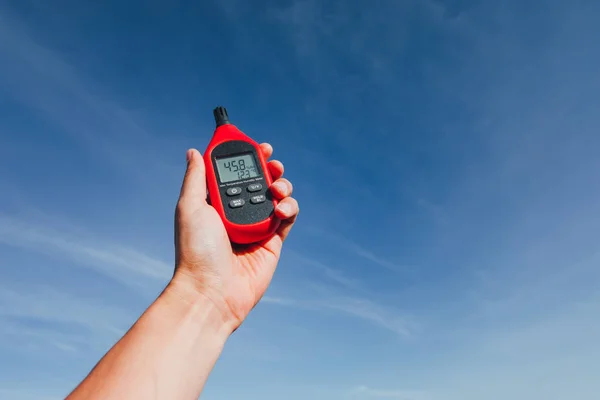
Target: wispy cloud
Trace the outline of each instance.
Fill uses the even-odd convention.
[[[101,351],[123,335],[137,316],[120,308],[110,306],[79,296],[74,296],[44,285],[21,287],[9,287],[0,286],[0,341],[2,347],[10,343],[11,348],[27,352],[47,352],[51,346],[60,351],[70,353],[93,350]]]
[[[36,286],[30,285],[26,291],[24,288],[14,289],[0,286],[0,315],[7,317],[22,317],[64,323],[72,323],[93,330],[99,330],[111,333],[122,334],[124,328],[123,323],[130,320],[130,315],[121,309],[103,305],[96,305],[87,301],[83,298],[75,298],[61,291],[45,286]]]
[[[330,87],[343,89],[344,94],[353,93],[345,99],[336,96],[337,90],[319,91],[320,99],[329,104],[354,101],[358,104],[362,96],[376,86],[379,94],[384,95],[395,87],[389,82],[396,82],[403,57],[409,51],[413,32],[409,28],[416,12],[425,20],[452,29],[458,27],[464,18],[463,5],[449,5],[437,0],[414,0],[398,2],[387,2],[378,7],[361,7],[360,12],[348,2],[323,3],[317,0],[296,0],[268,8],[265,13],[269,19],[280,25],[283,35],[295,52],[297,65],[308,82],[317,85],[327,81]],[[349,66],[360,71],[360,79],[343,71]],[[241,2],[228,0],[229,10],[233,10],[232,4],[237,4]]]
[[[323,312],[329,312],[333,311],[366,321],[374,325],[391,331],[402,336],[410,336],[416,327],[416,323],[412,319],[395,309],[389,307],[385,307],[367,299],[355,297],[343,296],[336,296],[324,297],[317,299],[298,300],[288,298],[265,296],[261,302],[290,307],[315,310]]]
[[[370,388],[369,386],[362,385],[357,387],[352,391],[356,394],[372,398],[385,398],[405,400],[424,400],[429,399],[425,391],[411,390],[390,390]]]
[[[385,307],[366,299],[346,297],[328,300],[320,305],[326,308],[339,311],[355,317],[361,318],[398,334],[405,336],[410,336],[415,325],[408,317],[391,308]]]
[[[352,317],[357,318],[374,325],[391,331],[402,336],[409,336],[416,330],[418,325],[412,317],[391,306],[384,306],[372,300],[373,296],[369,291],[362,286],[360,280],[347,275],[344,271],[329,266],[313,257],[305,256],[294,250],[288,250],[287,254],[291,255],[290,261],[293,265],[312,266],[319,274],[318,279],[311,280],[304,290],[306,297],[299,299],[287,297],[265,296],[261,302],[277,305],[315,310],[323,312],[334,312]],[[385,265],[386,268],[393,268],[397,271],[397,266],[387,261],[376,257],[365,249],[349,241],[321,230],[308,228],[310,232],[345,246],[350,246],[355,254],[365,256],[369,261]]]
[[[36,350],[48,349],[47,345],[51,346],[62,351],[72,353],[78,352],[80,346],[89,344],[78,334],[60,332],[53,329],[46,329],[38,327],[32,328],[25,325],[3,315],[0,319],[2,322],[0,329],[0,336],[5,338],[0,347],[6,344],[6,342],[10,343],[13,349],[19,341],[26,342],[29,348]],[[41,346],[35,346],[38,344],[44,344]]]
[[[349,276],[340,269],[329,266],[313,257],[309,257],[291,249],[286,249],[286,257],[290,257],[294,265],[299,265],[313,267],[316,271],[320,273],[322,277],[342,287],[353,291],[358,290],[362,290],[360,280]]]
[[[20,220],[9,216],[0,214],[0,243],[18,247],[28,250],[58,256],[76,261],[78,265],[88,267],[121,283],[136,288],[144,288],[149,282],[164,281],[168,280],[172,274],[173,266],[165,262],[123,245],[104,241],[96,238],[92,241],[91,234],[86,240],[80,232],[63,231],[50,226],[41,225],[24,219]]]
[[[158,142],[160,138],[152,134],[110,95],[84,78],[75,67],[64,60],[60,53],[41,44],[37,38],[35,30],[25,24],[7,10],[0,7],[0,87],[9,100],[13,100],[31,109],[34,115],[40,115],[59,129],[56,130],[83,144],[87,151],[100,155],[109,165],[119,171],[120,175],[130,175],[135,182],[146,182],[150,174],[154,178],[166,174],[171,177],[176,167],[165,162],[165,157],[157,157],[159,147],[163,150],[177,139],[171,136],[171,142]],[[7,130],[10,134],[10,127],[0,126],[0,130]],[[153,170],[152,174],[148,173],[148,169]]]
[[[298,306],[300,307],[303,303],[291,299],[278,297],[269,296],[265,296],[261,299],[261,303],[265,303],[282,305],[287,306]]]
[[[303,229],[311,234],[331,242],[341,247],[362,259],[384,268],[396,272],[406,272],[412,270],[412,268],[408,266],[404,266],[379,256],[378,256],[371,251],[347,238],[344,237],[338,234],[335,234],[313,226],[303,227]]]
[[[169,279],[172,273],[173,267],[165,262],[126,246],[104,241],[81,233],[77,228],[64,228],[70,225],[58,222],[59,230],[55,226],[38,223],[51,218],[39,219],[37,224],[25,219],[18,219],[0,214],[0,243],[75,261],[81,266],[89,268],[127,286],[142,290]],[[403,336],[409,336],[415,325],[410,319],[390,307],[385,307],[367,299],[334,291],[322,287],[320,299],[301,301],[284,298],[265,297],[262,302],[339,313],[358,318]],[[340,271],[329,267],[317,261],[300,256],[305,261],[315,266],[331,280],[346,290],[358,288],[358,282],[346,276]],[[37,305],[29,310],[40,310]],[[15,292],[10,296],[18,296]]]
[[[4,399],[19,400],[60,400],[64,399],[64,396],[50,395],[46,394],[47,390],[35,390],[30,388],[16,388],[12,389],[4,388],[0,389],[0,397]]]

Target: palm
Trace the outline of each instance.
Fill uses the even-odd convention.
[[[249,297],[254,303],[258,302],[266,290],[270,282],[279,258],[282,244],[282,239],[277,235],[275,235],[264,243],[247,246],[234,246],[233,252],[240,274],[240,278],[245,279],[248,283],[248,285],[252,292]]]

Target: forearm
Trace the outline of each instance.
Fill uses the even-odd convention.
[[[230,326],[223,320],[221,312],[207,299],[195,293],[184,284],[175,284],[171,283],[117,344],[101,360],[82,383],[68,396],[67,400],[98,399],[153,399],[186,400],[197,399],[231,331]]]

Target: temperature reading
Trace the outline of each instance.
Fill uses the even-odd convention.
[[[225,183],[240,180],[251,178],[259,176],[259,174],[252,154],[245,154],[237,156],[217,159],[217,166],[221,183]]]
[[[244,170],[242,170],[238,171],[238,179],[243,179],[252,177],[250,175],[250,170],[248,169]]]

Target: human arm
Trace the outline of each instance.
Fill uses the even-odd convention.
[[[98,399],[167,399],[180,400],[197,399],[229,335],[239,326],[267,289],[279,259],[282,245],[298,214],[298,204],[291,196],[292,186],[283,176],[283,165],[277,161],[269,161],[268,166],[275,181],[270,190],[280,201],[274,213],[282,220],[280,228],[273,236],[258,244],[232,247],[219,216],[213,208],[206,203],[206,190],[204,166],[201,155],[194,149],[187,153],[188,165],[176,211],[175,237],[176,257],[175,273],[166,288],[125,335],[100,361],[78,387],[68,396],[67,400]],[[264,143],[261,148],[267,159],[271,156],[272,147]]]

